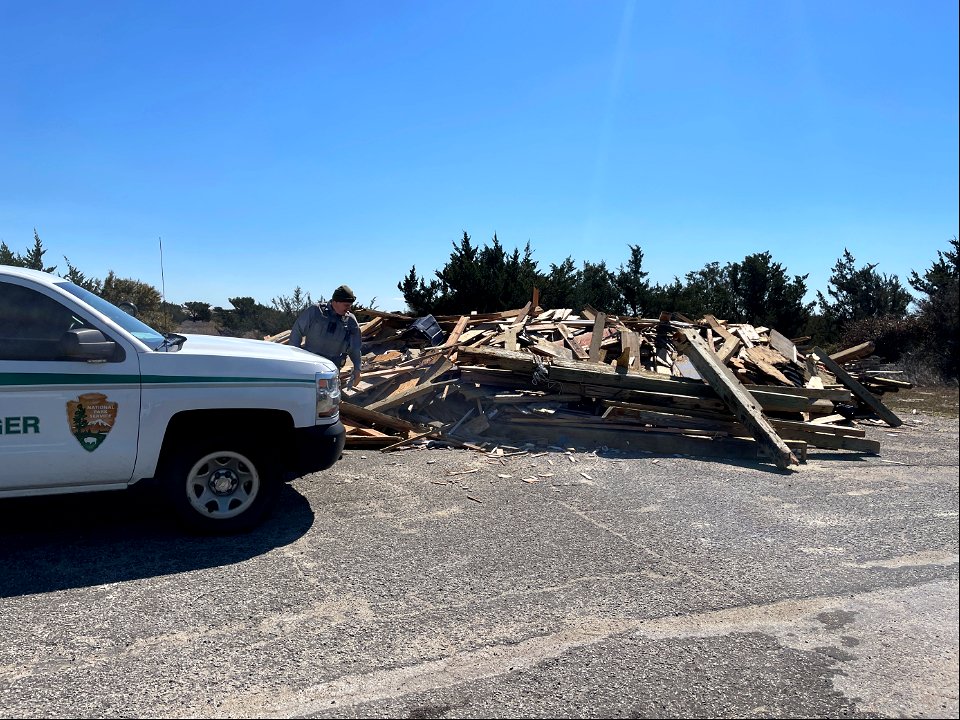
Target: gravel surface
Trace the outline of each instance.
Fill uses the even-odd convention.
[[[250,534],[225,538],[184,537],[160,514],[150,494],[137,492],[3,501],[0,505],[0,714],[9,717],[956,717],[958,713],[958,422],[920,414],[899,429],[868,425],[868,436],[882,441],[881,456],[811,450],[807,464],[787,472],[768,465],[605,451],[538,450],[499,460],[462,450],[414,449],[392,453],[348,451],[335,467],[286,487],[271,521]]]

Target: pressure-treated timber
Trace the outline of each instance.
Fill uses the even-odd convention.
[[[722,361],[726,362],[740,347],[742,343],[740,339],[731,334],[728,330],[719,323],[714,316],[709,314],[704,316],[704,319],[712,330],[722,337],[724,341],[723,346],[716,352]]]
[[[735,416],[750,432],[759,445],[767,451],[778,467],[785,469],[792,464],[799,464],[799,461],[763,415],[756,401],[699,335],[697,331],[692,329],[680,329],[678,333],[678,338],[685,341],[685,351],[700,374],[724,401]]]
[[[605,321],[606,315],[602,312],[598,312],[595,317],[589,352],[589,360],[594,363],[599,362],[600,356],[600,346],[603,338],[605,327]]]
[[[860,400],[869,407],[883,420],[892,427],[897,427],[903,424],[902,420],[840,366],[824,351],[817,346],[811,352],[829,371],[835,375],[838,381],[846,387]]]
[[[829,356],[835,362],[839,364],[856,360],[869,356],[875,351],[875,343],[872,341],[865,342],[839,351]]]
[[[368,409],[381,412],[386,409],[391,408],[404,403],[428,392],[441,388],[446,385],[457,381],[455,380],[447,380],[439,382],[428,383],[397,392],[379,401],[368,405]]]
[[[367,423],[404,431],[420,432],[426,429],[407,421],[369,408],[356,405],[342,400],[340,406],[340,413],[342,417],[355,419]]]

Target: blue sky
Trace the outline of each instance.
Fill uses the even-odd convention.
[[[911,269],[925,270],[958,231],[958,8],[955,0],[807,2],[539,0],[293,2],[0,0],[0,240],[19,253],[32,246],[35,227],[48,251],[45,259],[65,271],[64,255],[87,275],[135,278],[163,288],[168,302],[200,300],[228,307],[228,297],[249,296],[264,304],[299,287],[318,298],[344,282],[383,310],[404,309],[396,285],[414,264],[422,276],[442,267],[464,230],[480,245],[496,235],[509,250],[529,243],[542,270],[568,257],[616,266],[627,261],[629,244],[641,245],[651,281],[664,283],[713,261],[734,262],[764,250],[814,290],[825,291],[832,266],[847,247],[858,261],[905,280]]]

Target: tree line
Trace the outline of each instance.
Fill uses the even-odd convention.
[[[907,281],[915,295],[895,276],[877,272],[875,263],[859,263],[847,249],[833,266],[825,294],[817,290],[815,301],[806,302],[808,275],[793,275],[768,252],[749,254],[740,262],[710,262],[667,283],[651,283],[643,264],[644,254],[640,245],[628,245],[629,259],[615,268],[603,261],[578,263],[571,257],[541,270],[528,242],[523,250],[506,251],[495,234],[489,244],[477,245],[465,231],[442,268],[420,276],[414,265],[397,285],[412,316],[495,312],[524,306],[538,288],[541,307],[581,309],[588,305],[613,315],[654,318],[667,310],[695,320],[707,314],[730,321],[774,328],[784,335],[834,349],[873,339],[877,355],[892,362],[910,361],[944,379],[956,381],[958,362],[958,258],[960,247],[955,236],[922,273],[912,269]],[[135,302],[144,321],[162,330],[173,330],[185,321],[212,322],[225,334],[259,337],[289,329],[298,314],[314,300],[300,288],[263,306],[250,296],[229,297],[230,308],[212,307],[201,299],[177,305],[164,302],[158,290],[137,280],[118,278],[111,270],[103,280],[86,276],[65,256],[66,270],[60,275],[114,303]],[[0,242],[0,263],[56,272],[57,267],[44,264],[45,247],[35,230],[33,247],[17,254]]]

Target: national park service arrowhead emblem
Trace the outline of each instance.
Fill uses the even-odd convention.
[[[118,408],[118,403],[109,401],[106,395],[99,393],[88,393],[80,395],[76,400],[67,401],[66,407],[68,420],[71,432],[85,450],[92,452],[99,447],[111,430],[116,419]]]

